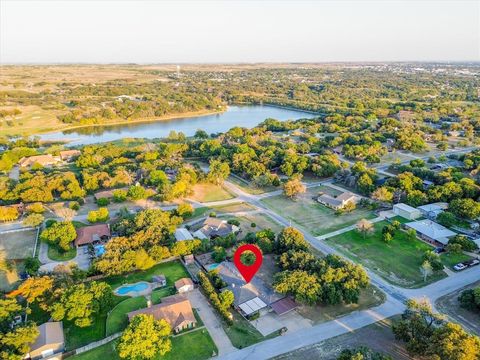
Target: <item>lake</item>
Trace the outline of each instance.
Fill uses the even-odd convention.
[[[191,136],[195,134],[196,130],[201,129],[205,130],[208,134],[220,132],[224,132],[235,126],[250,128],[254,127],[267,118],[272,118],[283,121],[291,119],[310,118],[316,116],[308,112],[264,105],[229,106],[227,110],[223,113],[193,117],[189,117],[151,122],[98,126],[90,126],[69,130],[38,135],[41,140],[68,140],[70,146],[77,145],[82,145],[112,141],[124,138],[159,138],[166,137],[173,130],[177,132],[183,132],[186,136]]]

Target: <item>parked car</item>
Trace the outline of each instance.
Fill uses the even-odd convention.
[[[453,268],[454,270],[459,271],[465,270],[468,266],[463,263],[459,263],[453,266]]]
[[[444,247],[438,247],[434,249],[434,253],[439,254],[447,251],[445,249]]]
[[[464,261],[464,265],[468,266],[469,267],[475,266],[480,264],[480,260],[478,259],[472,259],[472,260],[465,262]]]

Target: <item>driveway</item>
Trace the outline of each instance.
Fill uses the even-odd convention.
[[[312,326],[311,322],[303,317],[295,311],[291,311],[288,313],[280,316],[272,312],[266,314],[257,319],[250,322],[264,337],[274,332],[279,330],[285,326],[290,334],[291,333],[302,329],[309,328]]]
[[[87,270],[90,266],[91,262],[88,253],[81,248],[77,249],[77,254],[75,258],[71,260],[62,262],[58,261],[51,260],[48,256],[48,246],[45,242],[41,242],[40,246],[39,257],[38,255],[39,260],[42,264],[39,270],[42,272],[52,272],[55,267],[59,265],[77,264],[79,268],[83,270]]]
[[[223,355],[238,350],[233,345],[223,329],[220,321],[214,312],[214,310],[203,295],[198,289],[196,289],[186,294],[191,303],[193,308],[196,308],[199,315],[210,334],[213,340],[217,346],[219,351],[219,355]]]

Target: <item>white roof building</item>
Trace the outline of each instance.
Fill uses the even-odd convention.
[[[174,235],[177,242],[178,241],[193,240],[194,238],[186,228],[177,228],[175,231]]]
[[[445,245],[448,243],[449,238],[456,235],[456,233],[439,224],[434,222],[430,220],[423,220],[419,221],[411,222],[405,224],[406,227],[411,228],[416,230],[419,235],[423,238],[430,241],[435,241]]]
[[[393,207],[393,213],[406,219],[413,220],[417,219],[417,218],[421,217],[421,215],[420,210],[419,210],[408,205],[403,203],[398,203],[400,204],[395,204]]]
[[[256,297],[243,303],[239,305],[239,307],[246,316],[250,315],[258,311],[267,307],[267,303],[266,305],[259,297]]]
[[[437,202],[437,203],[428,204],[421,206],[417,207],[417,209],[421,211],[421,212],[424,216],[429,218],[434,219],[441,213],[448,209],[448,203],[441,202]]]

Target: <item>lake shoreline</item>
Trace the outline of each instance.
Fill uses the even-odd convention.
[[[148,118],[143,118],[129,122],[125,120],[98,124],[90,124],[71,126],[55,130],[41,131],[35,133],[28,136],[43,135],[50,134],[59,132],[63,132],[73,130],[90,127],[99,127],[104,126],[106,127],[118,125],[124,125],[148,123],[167,121],[174,120],[179,120],[184,118],[208,116],[208,115],[221,114],[227,111],[228,107],[223,110],[212,111],[202,110],[194,112],[187,112],[179,114],[174,114],[162,117]]]

